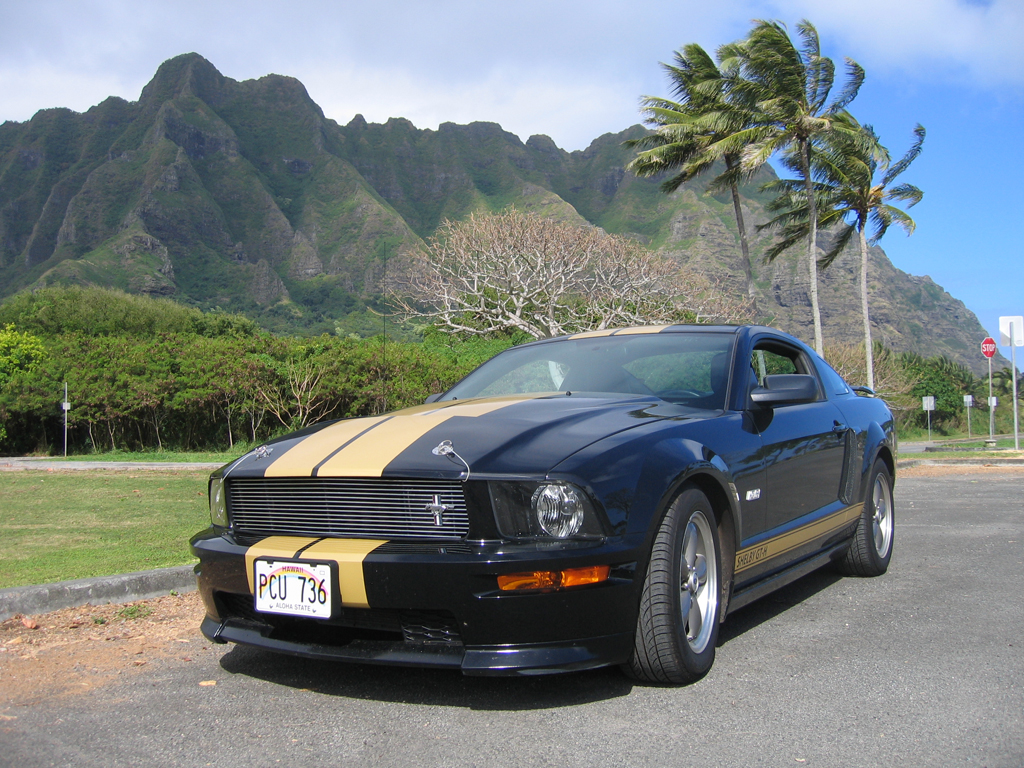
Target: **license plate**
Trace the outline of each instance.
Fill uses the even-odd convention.
[[[326,563],[257,559],[254,564],[254,578],[256,610],[262,612],[320,618],[331,618],[334,596],[331,591],[333,582],[331,566]]]

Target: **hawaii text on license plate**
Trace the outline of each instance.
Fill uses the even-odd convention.
[[[257,559],[254,564],[255,603],[257,611],[320,618],[331,618],[333,603],[333,582],[331,565],[327,563]]]

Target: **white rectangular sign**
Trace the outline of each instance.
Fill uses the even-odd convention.
[[[963,396],[964,406],[969,408],[974,406],[974,400],[973,396],[968,394]]]
[[[928,411],[935,411],[935,396],[923,396],[922,399],[922,406],[923,410]]]
[[[1000,346],[1011,346],[1010,331],[1010,325],[1013,324],[1013,346],[1024,346],[1024,316],[1002,316],[999,318],[1000,336]]]

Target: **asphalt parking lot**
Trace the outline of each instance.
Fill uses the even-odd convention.
[[[821,571],[729,617],[713,670],[703,681],[685,688],[640,687],[613,670],[531,679],[474,679],[454,673],[340,665],[295,659],[237,647],[207,647],[184,663],[170,657],[80,695],[62,695],[0,710],[0,764],[100,766],[365,766],[1022,766],[1024,754],[1024,470],[959,473],[956,469],[933,476],[908,474],[898,480],[896,548],[889,574],[876,579],[843,578]]]

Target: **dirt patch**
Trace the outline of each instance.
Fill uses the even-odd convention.
[[[1009,474],[1024,477],[1024,466],[963,465],[918,465],[911,467],[897,469],[897,478],[904,477],[933,477],[957,475],[995,474]]]
[[[16,616],[0,623],[0,719],[4,718],[3,710],[12,705],[30,705],[53,697],[80,694],[117,679],[132,675],[159,663],[192,663],[199,655],[213,652],[214,646],[198,632],[204,611],[197,591],[126,604],[76,607],[29,617]]]

